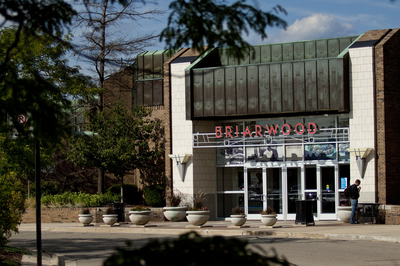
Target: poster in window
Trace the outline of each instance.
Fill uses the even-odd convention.
[[[305,152],[304,150],[305,159],[308,160],[335,160],[336,158],[336,144],[332,143],[328,144],[308,144],[304,146]]]
[[[241,147],[231,147],[225,148],[217,148],[217,153],[216,157],[217,161],[217,165],[228,165],[243,164],[244,160],[244,155],[243,148]]]
[[[246,158],[247,162],[261,162],[278,161],[282,161],[283,159],[283,146],[281,145],[271,145],[267,146],[255,147],[250,147],[246,148]]]
[[[347,177],[341,177],[340,181],[341,179],[340,185],[340,189],[345,189],[347,186]]]
[[[303,150],[302,145],[288,145],[290,146],[286,146],[286,160],[294,161],[301,160],[302,160],[303,156]]]

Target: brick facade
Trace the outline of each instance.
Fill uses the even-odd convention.
[[[400,168],[400,157],[398,152],[400,149],[400,125],[398,121],[400,117],[400,92],[399,88],[400,80],[400,54],[398,47],[400,40],[400,33],[398,28],[393,30],[387,30],[384,35],[380,38],[381,40],[375,47],[375,66],[376,88],[376,109],[377,155],[377,180],[378,202],[385,204],[400,204],[400,197],[397,195],[400,190],[400,180],[399,176]]]
[[[366,147],[374,149],[366,164],[366,175],[363,184],[363,200],[367,202],[378,202],[382,204],[387,224],[398,224],[400,209],[395,206],[385,209],[386,204],[400,204],[400,198],[397,193],[400,189],[400,157],[397,153],[400,149],[400,124],[398,120],[400,116],[400,90],[396,88],[400,82],[400,52],[398,48],[400,41],[400,34],[399,29],[390,30],[386,29],[365,32],[357,41],[374,43],[363,47],[355,47],[351,63],[359,69],[370,68],[365,71],[358,71],[357,77],[352,74],[352,90],[358,93],[352,96],[357,98],[357,108],[352,101],[350,120],[353,126],[355,138],[351,139],[351,144],[360,147]],[[126,178],[126,183],[134,183],[141,187],[145,186],[143,180],[150,178],[166,184],[168,196],[174,186],[189,194],[195,194],[197,190],[203,189],[214,198],[215,184],[215,153],[213,149],[199,150],[193,151],[191,144],[193,132],[202,132],[201,127],[206,132],[212,132],[213,121],[204,121],[193,123],[185,118],[174,119],[173,115],[181,117],[185,112],[185,85],[184,70],[190,64],[188,60],[180,63],[176,61],[173,67],[179,68],[182,63],[181,69],[177,69],[182,76],[177,77],[171,75],[171,64],[177,57],[189,57],[199,55],[195,51],[185,48],[173,55],[163,66],[163,105],[145,107],[152,110],[152,117],[162,121],[162,130],[160,134],[160,144],[164,149],[164,153],[159,160],[157,168],[151,172],[141,171],[136,171]],[[126,69],[113,75],[106,81],[104,99],[105,105],[118,101],[123,101],[126,108],[132,109],[133,103],[132,87],[133,87],[132,69]],[[168,155],[174,153],[185,153],[190,151],[192,155],[192,162],[188,163],[186,184],[191,184],[190,188],[181,183],[178,173],[172,179],[173,165]],[[351,175],[353,179],[358,178],[359,174],[354,158],[351,158]],[[171,83],[172,79],[177,84],[175,90],[177,94],[172,93]],[[173,139],[173,133],[180,136]],[[195,170],[193,163],[196,159]],[[173,128],[172,121],[176,124]]]
[[[189,48],[183,48],[175,54],[167,61],[164,64],[163,76],[164,80],[163,85],[163,92],[164,100],[163,105],[153,106],[144,107],[152,111],[151,119],[159,119],[161,122],[161,127],[158,138],[159,140],[155,145],[164,149],[163,155],[159,158],[155,164],[155,168],[150,171],[146,169],[140,171],[136,170],[128,174],[124,179],[126,183],[136,184],[139,188],[143,188],[153,182],[162,183],[166,184],[168,192],[172,191],[172,160],[167,156],[172,153],[171,122],[171,97],[173,97],[170,92],[170,62],[179,57],[188,57],[200,54]],[[125,108],[129,110],[133,109],[133,101],[134,95],[132,95],[133,91],[133,68],[129,67],[110,76],[105,82],[104,103],[104,108],[112,104],[118,102],[122,102]]]

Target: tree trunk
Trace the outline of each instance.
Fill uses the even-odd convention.
[[[102,29],[101,27],[102,32],[101,45],[101,52],[99,58],[100,63],[99,76],[99,87],[102,88],[104,87],[104,78],[105,72],[104,74],[105,62],[105,14],[107,9],[107,5],[108,1],[106,1],[105,4],[103,11],[102,24]],[[104,193],[104,171],[99,169],[98,178],[98,192],[99,194]],[[104,110],[103,109],[103,103],[104,105],[103,97],[103,93],[98,94],[98,113],[99,113]]]
[[[98,169],[98,194],[103,194],[104,192],[104,171],[100,169]]]
[[[121,202],[123,206],[124,200],[124,191],[123,193],[124,189],[123,190],[124,184],[123,177],[124,176],[120,177],[121,183]]]

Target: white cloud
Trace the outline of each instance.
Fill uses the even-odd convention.
[[[301,20],[297,20],[285,30],[280,31],[277,35],[271,36],[270,41],[277,42],[284,42],[306,40],[326,38],[339,37],[343,36],[356,35],[356,31],[354,30],[352,25],[348,23],[340,22],[332,16],[323,14],[314,14]]]

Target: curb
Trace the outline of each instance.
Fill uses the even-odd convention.
[[[77,266],[77,261],[69,258],[65,256],[60,256],[59,258],[58,256],[59,262],[58,266]]]
[[[242,236],[246,235],[249,236],[253,235],[264,236],[271,236],[289,238],[320,239],[329,239],[344,240],[359,241],[363,240],[368,241],[375,241],[395,243],[400,243],[400,239],[392,236],[378,236],[337,233],[338,234],[330,233],[302,232],[288,232],[276,231],[276,229],[262,230],[254,230],[254,228],[229,230],[229,228],[216,226],[212,227],[205,227],[197,229],[192,229],[181,227],[172,228],[160,227],[145,227],[141,228],[123,227],[85,227],[75,226],[67,228],[59,227],[43,227],[41,231],[54,232],[75,232],[98,233],[116,233],[145,234],[168,235],[179,235],[194,231],[200,235],[207,236],[213,236],[217,235],[224,236]],[[65,259],[65,265],[74,265],[72,260]],[[35,231],[35,228],[26,228],[24,229],[20,228],[20,231]]]
[[[49,252],[43,251],[42,254],[42,264],[48,266],[60,266],[60,261],[57,255]],[[21,266],[26,266],[37,265],[37,251],[33,250],[27,250],[32,254],[24,254],[21,261]]]

